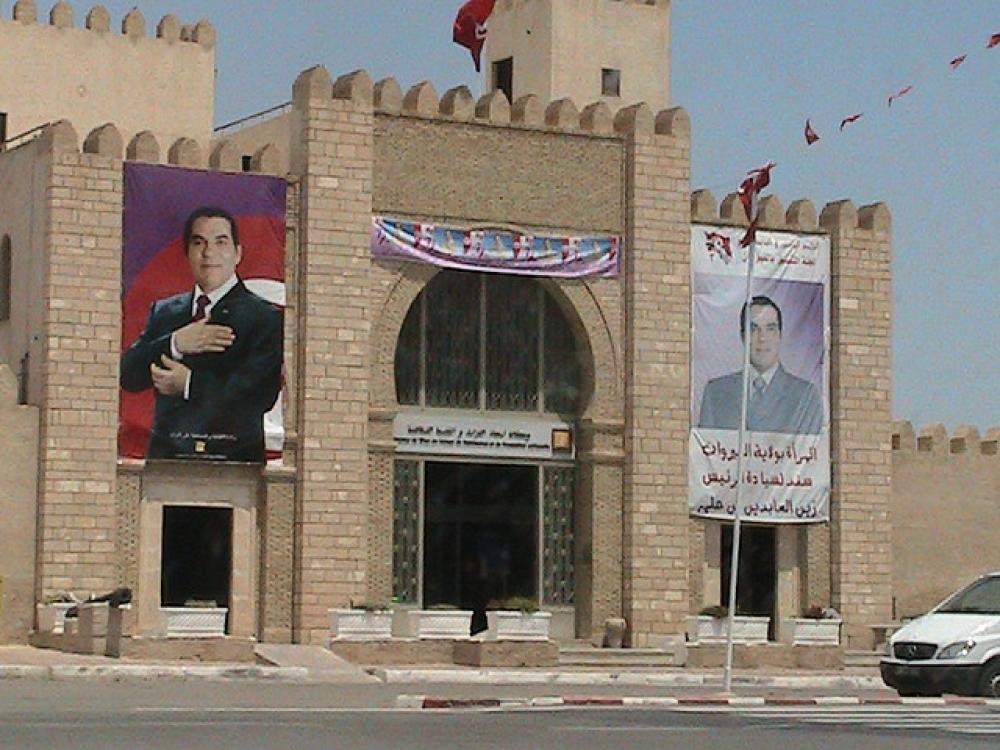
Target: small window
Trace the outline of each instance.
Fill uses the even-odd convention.
[[[492,67],[493,89],[503,91],[509,102],[513,102],[513,58],[510,57],[494,62]]]
[[[0,151],[4,150],[5,143],[7,139],[7,113],[3,112],[0,112]]]
[[[619,69],[606,68],[602,68],[602,96],[617,97],[621,97],[621,73]]]
[[[4,321],[9,320],[11,309],[10,301],[12,284],[11,280],[12,274],[12,267],[11,244],[8,236],[4,236],[0,241],[0,321]]]
[[[248,172],[252,171],[252,166],[253,156],[248,154],[243,154],[241,164],[243,172]]]

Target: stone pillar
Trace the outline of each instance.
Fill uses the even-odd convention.
[[[116,470],[119,390],[122,182],[122,139],[111,125],[99,129],[87,139],[88,153],[80,153],[77,134],[65,120],[48,127],[36,145],[49,169],[46,201],[40,212],[44,226],[47,275],[44,280],[44,297],[36,302],[44,306],[39,495],[38,593],[42,595],[65,590],[100,593],[115,587]]]
[[[300,642],[323,643],[328,638],[327,609],[365,598],[366,580],[369,470],[367,457],[370,339],[369,283],[373,164],[373,83],[363,71],[332,83],[326,70],[316,67],[299,75],[294,88],[294,105],[301,128],[295,136],[293,170],[301,177],[299,307],[296,398],[300,449],[297,462],[296,579],[294,638]]]
[[[776,567],[775,628],[778,641],[790,641],[793,634],[785,631],[784,624],[788,619],[799,617],[802,609],[800,589],[801,577],[799,565],[799,549],[800,539],[804,537],[797,526],[780,525],[775,528],[776,540]]]
[[[622,426],[620,422],[608,421],[582,420],[579,426],[579,485],[576,489],[575,524],[576,629],[578,637],[600,640],[607,617],[621,617],[622,593],[623,526],[621,491],[623,478],[622,463]]]
[[[625,140],[627,183],[627,240],[623,256],[626,329],[625,355],[626,371],[624,503],[624,603],[633,646],[654,646],[682,636],[688,608],[688,557],[687,446],[689,428],[690,266],[690,122],[680,108],[662,112],[655,119],[644,104],[619,111],[614,126]]]
[[[832,269],[831,336],[831,454],[833,469],[832,495],[831,562],[833,604],[844,617],[845,648],[870,648],[873,640],[868,626],[891,618],[892,565],[890,505],[891,445],[891,217],[883,203],[857,209],[847,200],[826,205],[819,221],[830,232]]]

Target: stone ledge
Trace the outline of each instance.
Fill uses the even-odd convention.
[[[559,647],[554,641],[512,641],[458,641],[454,643],[453,654],[453,663],[464,666],[487,667],[549,667],[557,665],[559,660]]]
[[[844,666],[844,655],[842,646],[798,646],[774,643],[766,644],[734,644],[734,668],[741,669],[778,668],[787,669],[842,670]],[[725,644],[689,645],[686,666],[690,669],[721,668],[725,660]]]

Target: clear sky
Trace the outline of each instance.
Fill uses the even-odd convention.
[[[848,197],[858,205],[886,201],[894,220],[894,280],[893,415],[920,426],[938,420],[952,428],[965,422],[985,430],[1000,424],[1000,142],[1000,47],[985,49],[987,38],[1000,30],[1000,1],[986,0],[674,0],[672,11],[672,100],[690,113],[693,130],[693,188],[708,187],[720,198],[735,188],[744,171],[770,159],[778,163],[772,188],[784,205],[806,196],[820,208],[829,201]],[[229,0],[220,3],[189,0],[103,0],[115,23],[135,4],[144,12],[150,34],[163,13],[174,13],[186,24],[207,16],[219,30],[216,122],[221,124],[290,99],[292,83],[299,71],[321,62],[335,76],[363,67],[376,79],[393,75],[405,88],[427,78],[440,93],[462,83],[478,92],[478,81],[467,52],[451,43],[451,25],[460,0]],[[801,133],[808,116],[823,139],[809,150]],[[861,110],[866,116],[841,134],[836,130],[841,118]],[[912,83],[914,90],[888,110],[887,96]],[[969,59],[957,72],[950,72],[948,61],[966,52]],[[72,0],[80,24],[90,4]],[[12,1],[0,3],[8,19]],[[38,3],[45,14],[52,2]]]

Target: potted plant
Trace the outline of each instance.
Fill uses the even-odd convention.
[[[328,610],[331,640],[347,640],[356,641],[387,640],[391,638],[392,622],[392,612],[387,604],[375,602],[364,602],[356,603],[351,600],[349,608],[333,608]]]
[[[514,640],[547,641],[549,637],[549,629],[551,618],[551,612],[539,611],[536,600],[526,597],[511,597],[498,602],[494,601],[487,604],[487,625],[486,640]]]
[[[188,599],[181,607],[161,607],[161,612],[168,636],[225,636],[228,607],[217,607],[217,602],[213,600],[202,600]]]
[[[838,645],[840,641],[840,631],[843,620],[834,608],[826,608],[813,604],[803,610],[801,617],[785,620],[783,624],[785,639],[796,645]]]
[[[728,608],[722,605],[710,605],[701,609],[696,617],[688,617],[688,636],[690,640],[698,642],[718,642],[727,640]],[[744,643],[767,642],[770,617],[736,614],[733,623],[733,641]]]
[[[458,609],[455,605],[442,603],[423,609],[394,609],[392,631],[394,636],[424,639],[469,639],[473,610]]]

